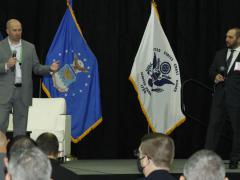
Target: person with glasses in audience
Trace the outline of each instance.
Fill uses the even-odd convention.
[[[141,143],[138,149],[139,150],[135,150],[135,154],[137,157],[137,162],[139,170],[139,171],[143,173],[145,177],[138,179],[141,180],[162,180],[160,179],[169,180],[176,180],[176,178],[172,176],[169,172],[170,171],[170,167],[173,161],[175,152],[175,148],[173,140],[168,136],[164,134],[158,133],[151,133],[153,134],[148,134],[142,137]]]

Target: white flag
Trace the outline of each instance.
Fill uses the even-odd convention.
[[[179,66],[165,34],[160,23],[158,12],[156,8],[156,4],[152,2],[151,14],[146,28],[139,48],[133,64],[132,70],[129,78],[138,94],[138,98],[140,102],[142,110],[147,119],[149,125],[153,132],[159,132],[169,134],[178,126],[186,120],[181,110],[181,83]]]

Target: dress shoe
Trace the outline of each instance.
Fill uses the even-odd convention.
[[[238,167],[238,161],[236,161],[230,160],[229,167],[229,169],[237,169]]]

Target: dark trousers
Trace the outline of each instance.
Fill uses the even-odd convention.
[[[216,150],[218,143],[219,143],[221,134],[224,127],[223,128],[226,119],[229,119],[233,133],[232,151],[230,157],[230,159],[236,161],[240,160],[240,107],[231,105],[231,102],[227,102],[225,98],[224,97],[220,103],[218,99],[217,101],[215,96],[213,99],[213,101],[210,116],[210,120],[207,132],[207,134],[205,146],[206,149],[215,150]],[[224,148],[224,144],[222,144],[221,147]]]

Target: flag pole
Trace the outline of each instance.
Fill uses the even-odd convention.
[[[40,77],[39,83],[39,87],[38,98],[41,98],[42,96],[42,77]],[[41,49],[40,60],[39,60],[41,64],[45,63],[43,61],[43,48]]]

